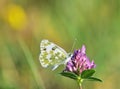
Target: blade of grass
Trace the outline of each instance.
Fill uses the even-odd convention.
[[[29,65],[32,72],[34,78],[37,84],[40,89],[45,89],[45,87],[40,77],[40,74],[38,72],[37,67],[34,61],[33,60],[32,54],[31,53],[29,49],[23,40],[19,38],[19,40],[18,41],[25,55],[27,61]]]

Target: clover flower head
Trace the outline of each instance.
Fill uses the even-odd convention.
[[[85,70],[91,69],[96,67],[96,66],[93,60],[90,62],[90,60],[86,55],[86,49],[84,45],[83,44],[82,48],[74,51],[73,55],[69,61],[67,62],[65,71],[71,72],[75,72],[74,73],[79,75]]]

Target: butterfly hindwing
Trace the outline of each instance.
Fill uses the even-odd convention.
[[[39,58],[40,62],[43,68],[44,67],[50,67],[48,66],[52,67],[56,67],[55,68],[61,64],[62,64],[62,62],[66,59],[68,55],[65,50],[64,50],[60,47],[53,43],[48,41],[49,40],[42,40],[40,44],[40,50],[41,52]]]

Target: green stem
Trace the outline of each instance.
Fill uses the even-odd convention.
[[[83,79],[80,78],[82,77],[78,77],[78,80],[77,80],[79,87],[79,89],[82,89],[82,85]]]

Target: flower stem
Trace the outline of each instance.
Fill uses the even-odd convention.
[[[79,89],[82,89],[82,85],[83,79],[82,80],[79,76],[78,78],[78,82],[77,80],[79,87]]]
[[[79,89],[82,89],[82,85],[79,85]]]

